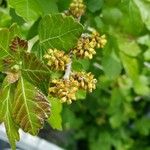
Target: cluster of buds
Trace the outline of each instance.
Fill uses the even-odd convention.
[[[106,37],[105,35],[100,36],[100,35],[97,31],[93,31],[92,33],[92,37],[90,38],[95,39],[96,43],[96,47],[99,48],[104,48],[104,46],[105,46],[107,42]]]
[[[72,102],[72,100],[76,100],[76,93],[78,90],[78,82],[72,78],[68,79],[64,79],[54,80],[53,79],[52,84],[54,84],[54,86],[49,88],[49,93],[54,96],[57,95],[57,96],[61,101],[62,103],[67,102],[69,104],[73,103]]]
[[[83,72],[76,72],[72,74],[72,77],[76,80],[77,80],[79,84],[79,88],[86,90],[89,92],[92,92],[94,88],[95,90],[96,88],[96,84],[97,80],[95,79],[93,74],[90,72],[89,73]]]
[[[96,54],[96,53],[95,49],[98,48],[103,48],[107,42],[106,37],[105,35],[100,36],[100,34],[98,32],[94,31],[93,30],[92,34],[88,35],[90,34],[83,34],[79,39],[77,43],[77,45],[73,50],[73,52],[77,57],[82,58],[87,58],[91,59],[94,57],[92,56]]]
[[[50,95],[55,96],[56,96],[60,99],[62,103],[67,102],[69,104],[71,104],[73,100],[76,100],[76,94],[78,90],[79,89],[83,89],[89,92],[93,92],[91,91],[96,88],[96,79],[94,79],[94,75],[90,74],[92,73],[80,72],[75,72],[74,74],[73,72],[69,79],[65,79],[53,80],[52,81],[53,86],[49,88],[49,91]]]
[[[51,69],[54,70],[64,71],[67,64],[71,61],[69,55],[65,54],[65,53],[64,51],[60,51],[56,49],[49,49],[45,55],[44,56],[45,60],[46,58],[48,62],[47,63],[48,67],[49,65]]]
[[[79,18],[85,13],[85,9],[86,7],[83,2],[83,0],[73,0],[71,4],[70,5],[69,9],[69,13],[75,17],[75,18]]]
[[[96,42],[93,38],[92,40],[88,37],[84,36],[86,37],[82,36],[84,37],[79,38],[77,45],[73,50],[73,52],[77,57],[82,58],[87,58],[91,59],[94,57],[92,56],[96,54],[95,48],[96,44]]]

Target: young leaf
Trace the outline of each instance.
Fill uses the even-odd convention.
[[[11,50],[14,52],[20,52],[24,50],[27,50],[28,46],[28,42],[19,38],[17,35],[11,42],[10,49]]]
[[[4,29],[0,30],[0,71],[4,71],[5,68],[4,65],[5,62],[7,62],[8,58],[4,63],[4,59],[5,59],[9,56],[11,56],[11,55],[9,51],[9,34],[10,34],[8,29]]]
[[[54,129],[62,130],[62,118],[61,117],[62,105],[58,99],[51,97],[49,97],[49,101],[50,101],[52,107],[51,110],[51,115],[48,120],[48,122],[52,127]]]
[[[16,145],[15,142],[19,140],[19,134],[18,129],[19,129],[17,125],[15,123],[12,117],[12,112],[13,106],[12,104],[14,99],[12,98],[14,98],[11,85],[6,82],[6,81],[5,79],[2,87],[2,90],[0,94],[0,122],[4,122],[4,123],[8,137],[9,140],[12,147],[12,150],[15,150],[16,149]]]
[[[36,86],[44,92],[47,91],[49,85],[49,81],[51,73],[51,72],[48,67],[33,54],[31,53],[23,53],[22,60],[22,67],[21,71],[23,76],[24,77],[30,82]]]
[[[8,57],[8,56],[13,58],[13,56],[9,50],[9,45],[11,41],[14,37],[14,35],[15,37],[17,33],[18,35],[19,31],[18,26],[15,24],[14,24],[9,28],[11,29],[4,29],[0,30],[0,71],[4,71],[2,70],[6,68],[3,66],[3,62],[6,57]]]
[[[22,77],[21,77],[18,84],[15,94],[15,97],[13,105],[13,116],[16,123],[26,132],[28,132],[33,135],[36,135],[41,128],[43,127],[44,121],[45,119],[49,117],[50,111],[50,105],[46,97],[38,90],[31,84],[28,82]]]
[[[71,17],[67,17],[60,14],[56,14],[58,15],[48,15],[43,18],[40,23],[39,28],[39,37],[41,46],[46,50],[49,48],[56,48],[62,50],[68,51],[75,46],[75,45],[83,30],[83,28],[81,24],[76,21]]]

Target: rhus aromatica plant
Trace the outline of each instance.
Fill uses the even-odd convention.
[[[9,3],[10,8],[15,10],[18,15],[23,17],[22,21],[26,26],[26,22],[32,23],[34,21],[38,19],[38,29],[37,34],[31,37],[30,35],[31,29],[27,36],[22,33],[19,26],[15,23],[8,28],[0,28],[0,70],[5,76],[0,93],[0,123],[4,123],[6,130],[12,149],[16,150],[16,143],[19,139],[19,129],[20,129],[33,135],[37,135],[39,131],[43,126],[45,120],[48,121],[53,128],[61,129],[61,123],[60,112],[62,108],[62,103],[70,104],[74,101],[80,98],[79,91],[84,93],[93,91],[96,87],[96,80],[91,72],[87,72],[83,69],[77,71],[72,65],[75,66],[75,61],[78,62],[82,59],[92,59],[96,52],[96,48],[103,48],[106,42],[105,34],[101,36],[95,29],[89,27],[85,28],[80,22],[81,17],[85,14],[86,7],[82,0],[73,0],[68,9],[68,10],[59,14],[51,14],[45,15],[44,10],[40,9],[40,4],[35,2],[34,7],[31,6],[33,5],[29,0],[28,9],[24,9],[24,2],[17,3],[17,0],[10,0]],[[57,123],[53,121],[56,116]],[[37,12],[36,7],[40,10]],[[58,109],[59,107],[59,111],[55,111]]]

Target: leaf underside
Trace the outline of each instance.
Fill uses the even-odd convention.
[[[25,132],[29,132],[30,134],[35,135],[38,133],[39,129],[43,127],[44,121],[49,116],[50,112],[50,105],[46,97],[38,90],[31,84],[21,77],[18,83],[18,84],[15,95],[15,99],[13,105],[13,116],[15,121]]]

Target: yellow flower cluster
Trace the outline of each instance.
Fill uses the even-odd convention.
[[[96,53],[95,49],[98,48],[103,48],[107,42],[106,37],[105,35],[99,36],[101,35],[97,32],[95,30],[92,34],[87,36],[87,35],[80,37],[77,43],[77,45],[73,50],[73,52],[77,57],[82,58],[87,58],[91,59],[94,57],[92,56],[96,54]]]
[[[69,12],[70,13],[76,18],[77,18],[81,17],[85,12],[85,9],[86,7],[83,2],[83,0],[73,0],[71,4],[70,3]]]
[[[104,48],[104,46],[105,46],[107,42],[106,37],[105,35],[100,36],[100,35],[97,31],[93,31],[92,34],[92,39],[95,39],[96,43],[96,47],[99,48]]]
[[[81,37],[78,41],[76,48],[73,49],[73,52],[77,57],[82,58],[87,58],[91,59],[94,57],[92,56],[96,54],[96,53],[95,49],[94,49],[96,45],[96,41],[94,39],[92,40],[88,37]]]
[[[71,78],[67,80],[62,79],[56,80],[51,81],[53,82],[51,83],[55,85],[54,86],[49,88],[49,93],[54,96],[56,96],[60,99],[62,103],[67,102],[69,104],[73,103],[72,102],[72,100],[76,100],[76,93],[78,90],[78,81],[77,81],[72,78]]]
[[[94,75],[90,74],[92,73],[80,72],[76,72],[71,75],[69,79],[62,79],[56,80],[56,79],[52,81],[53,86],[49,88],[49,92],[52,96],[56,96],[60,99],[62,103],[67,102],[69,104],[73,103],[72,102],[72,100],[76,100],[76,94],[78,90],[79,89],[83,89],[89,91],[87,92],[92,92],[92,90],[96,88],[96,79],[94,79]]]
[[[45,60],[46,58],[48,62],[47,61],[47,65],[51,67],[52,70],[56,70],[63,71],[65,70],[66,64],[68,64],[70,62],[70,58],[69,55],[65,54],[65,53],[64,51],[60,51],[56,49],[49,49],[45,55],[44,56]]]
[[[92,92],[94,88],[95,90],[96,88],[96,84],[97,80],[95,79],[93,74],[90,72],[89,73],[83,72],[74,72],[76,73],[72,73],[74,74],[72,75],[74,79],[78,81],[79,85],[79,88],[86,90],[90,92]]]

